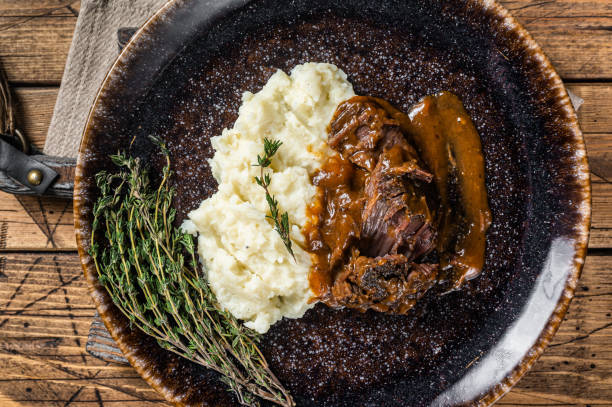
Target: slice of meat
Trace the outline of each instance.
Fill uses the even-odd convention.
[[[438,264],[419,264],[411,262],[403,255],[389,255],[373,258],[359,255],[359,251],[354,248],[350,261],[336,278],[332,290],[333,297],[339,306],[354,308],[364,311],[370,309],[381,312],[400,314],[406,314],[435,282],[438,272]]]
[[[357,96],[344,102],[339,105],[329,127],[330,136],[328,140],[329,146],[338,151],[347,159],[356,165],[371,171],[375,167],[377,155],[374,151],[379,141],[384,135],[383,126],[400,126],[397,122],[389,117],[385,110],[376,103],[365,97]]]
[[[338,107],[330,124],[328,144],[340,154],[331,158],[313,178],[321,199],[315,223],[318,233],[308,233],[310,246],[316,254],[313,265],[314,275],[310,279],[318,298],[331,306],[344,306],[365,311],[369,309],[384,312],[405,314],[437,280],[439,265],[421,262],[436,246],[437,233],[432,223],[433,216],[429,209],[426,189],[432,181],[432,174],[424,168],[416,150],[407,140],[399,124],[375,99],[360,96],[349,99]],[[431,254],[437,260],[439,256]]]
[[[384,137],[378,161],[365,186],[366,205],[362,214],[362,225],[360,247],[365,255],[373,257],[399,253],[405,255],[410,262],[434,249],[436,233],[432,223],[432,218],[424,193],[415,184],[415,179],[425,182],[430,182],[432,178],[429,173],[420,168],[411,148],[398,130],[391,129]]]

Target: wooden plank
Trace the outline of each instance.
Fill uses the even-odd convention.
[[[579,79],[612,78],[612,66],[609,62],[612,55],[612,33],[609,29],[612,25],[612,3],[608,1],[580,0],[563,0],[553,1],[531,0],[502,0],[501,2],[522,25],[527,29],[549,57],[562,77],[566,79]]]
[[[72,399],[71,405],[96,405],[100,399],[104,406],[119,405],[135,406],[164,405],[157,394],[142,381],[131,368],[108,363],[90,356],[84,351],[90,322],[94,313],[76,254],[41,255],[34,253],[10,254],[2,254],[2,276],[0,280],[0,362],[3,372],[0,382],[0,405],[27,405],[62,406]],[[575,298],[567,315],[551,345],[532,369],[509,395],[500,401],[499,405],[527,405],[540,406],[580,404],[604,405],[612,399],[612,350],[609,345],[612,340],[612,281],[609,277],[609,266],[612,262],[612,256],[588,256]]]
[[[70,7],[76,1],[36,1],[16,2],[9,0],[0,0],[0,7],[0,56],[10,81],[38,84],[59,84],[62,76],[77,17],[77,11]]]
[[[592,204],[593,208],[592,219],[592,228],[589,243],[589,247],[594,248],[608,248],[612,247],[612,143],[612,135],[608,134],[587,134],[585,137],[592,179]]]
[[[612,133],[612,83],[574,83],[567,84],[567,88],[585,100],[578,112],[579,122],[584,133]],[[610,40],[612,44],[612,36]],[[612,62],[612,55],[610,60]]]
[[[592,133],[585,135],[585,141],[587,149],[587,154],[593,182],[608,182],[612,181],[612,134],[600,134]]]
[[[2,369],[0,380],[0,405],[16,405],[62,406],[67,405],[144,406],[165,405],[158,394],[154,391],[128,366],[109,364],[85,353],[85,343],[94,311],[76,254],[41,255],[37,254],[9,254],[0,257],[2,266],[0,277],[0,365]]]
[[[0,0],[0,43],[4,44],[0,51],[0,59],[5,67],[10,81],[32,84],[47,84],[59,85],[62,76],[67,55],[72,40],[72,36],[80,8],[80,0],[22,0],[18,2],[11,0]]]
[[[14,89],[17,102],[17,108],[16,119],[18,126],[28,137],[31,143],[39,149],[43,148],[47,132],[52,116],[59,88],[18,88]]]
[[[612,256],[588,256],[583,274],[568,313],[553,341],[531,371],[519,382],[516,388],[496,405],[546,406],[561,405],[610,405],[612,398],[612,349],[610,345],[612,338],[612,281],[609,277]]]
[[[592,222],[591,233],[589,243],[589,248],[608,248],[612,247],[612,184],[609,182],[592,182]]]
[[[551,18],[534,16],[527,19],[526,27],[552,62],[554,67],[562,78],[574,80],[595,79],[610,79],[612,75],[612,67],[609,62],[612,55],[612,33],[609,28],[612,23],[612,17],[591,17]]]
[[[501,1],[527,28],[549,56],[562,77],[573,80],[612,78],[612,38],[612,16],[610,2],[581,0],[577,2],[566,0],[553,2],[532,0]],[[9,78],[14,81],[42,84],[59,84],[77,17],[64,4],[72,4],[73,10],[79,2],[55,2],[51,0],[32,0],[18,3],[11,0],[0,0],[0,41],[3,45],[0,56],[7,67]]]
[[[72,201],[50,198],[41,198],[33,196],[15,196],[0,192],[0,250],[8,250],[27,249],[34,250],[47,249],[75,250],[76,245],[73,226]]]
[[[11,0],[0,0],[0,16],[7,17],[36,17],[41,15],[50,13],[55,16],[62,16],[73,15],[80,10],[80,0],[21,0],[17,1]]]
[[[551,18],[566,17],[612,17],[612,5],[609,1],[595,0],[556,0],[552,1],[532,0],[502,0],[499,2],[510,11],[514,16],[519,18],[528,17],[535,15]]]

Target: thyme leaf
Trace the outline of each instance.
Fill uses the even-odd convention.
[[[281,212],[279,208],[279,204],[275,197],[270,193],[269,188],[271,181],[271,177],[269,173],[265,173],[264,169],[270,166],[272,157],[276,154],[278,150],[283,143],[281,141],[264,138],[264,152],[263,156],[257,155],[257,163],[253,166],[259,166],[261,170],[260,175],[254,177],[256,183],[265,190],[266,198],[269,208],[270,214],[265,216],[274,223],[274,229],[279,235],[285,246],[295,261],[296,259],[292,247],[292,242],[290,238],[290,226],[288,212]]]

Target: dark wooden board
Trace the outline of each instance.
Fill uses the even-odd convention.
[[[63,405],[73,397],[72,402],[96,402],[96,389],[105,407],[122,402],[136,403],[159,400],[159,396],[128,366],[101,360],[88,354],[85,349],[92,320],[95,312],[84,281],[77,254],[15,253],[0,254],[0,362],[3,368],[0,380],[0,407],[15,401],[24,405],[41,405],[45,399],[51,405]],[[511,393],[501,401],[500,405],[557,405],[580,404],[604,405],[612,399],[612,282],[609,276],[612,255],[590,255],[587,260],[581,281],[567,316],[553,342],[533,368]]]

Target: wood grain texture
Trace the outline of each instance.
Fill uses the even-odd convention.
[[[110,364],[88,355],[85,351],[85,343],[94,311],[76,254],[9,254],[0,256],[0,356],[2,371],[0,377],[0,407],[12,402],[20,406],[72,406],[85,404],[111,406],[141,406],[158,405],[159,396],[129,367]]]
[[[573,83],[567,84],[567,88],[585,100],[578,112],[579,121],[581,128],[584,133],[612,133],[612,83]],[[610,64],[612,67],[612,51],[610,54]],[[612,34],[610,40],[612,44]]]
[[[73,225],[72,202],[68,200],[49,198],[42,199],[34,196],[15,196],[0,192],[0,251],[13,250],[76,250],[76,245]]]
[[[76,254],[11,253],[0,255],[0,364],[4,367],[0,383],[0,405],[10,401],[24,406],[45,405],[78,405],[97,402],[98,393],[103,406],[122,405],[159,405],[159,396],[142,381],[131,368],[102,361],[87,354],[84,347],[94,311]],[[513,391],[501,401],[500,405],[558,405],[581,404],[606,405],[612,396],[612,314],[612,281],[607,275],[612,260],[612,256],[590,256],[587,260],[577,292],[566,317],[552,344],[532,369]]]
[[[501,2],[511,13],[531,34],[551,60],[559,73],[564,79],[612,79],[612,65],[609,60],[612,50],[612,2],[605,0],[560,0],[556,1],[538,0],[502,0]]]
[[[73,0],[64,1],[58,0],[29,0],[25,1],[5,0],[0,0],[0,57],[5,67],[9,81],[32,84],[59,84],[71,42],[74,29],[76,23],[79,1]]]
[[[590,248],[610,248],[612,245],[612,183],[608,182],[592,182],[592,224],[589,245]]]
[[[71,204],[58,200],[20,200],[0,192],[0,378],[0,406],[81,406],[130,407],[167,406],[130,367],[111,364],[88,355],[85,346],[94,310],[75,253],[58,253],[54,250],[75,250]],[[531,32],[573,92],[586,100],[578,116],[584,133],[593,175],[593,226],[589,247],[600,250],[590,252],[576,295],[554,341],[530,372],[496,405],[511,406],[559,406],[612,405],[612,250],[612,166],[612,2],[608,0],[502,0],[502,4]],[[0,58],[12,82],[22,86],[17,88],[19,125],[36,145],[42,148],[79,9],[79,0],[0,0]]]
[[[11,0],[0,0],[0,15],[14,17],[38,17],[51,12],[54,15],[75,15],[80,9],[80,0],[21,0],[17,1]]]
[[[544,406],[587,405],[612,405],[612,333],[612,281],[609,276],[612,256],[588,256],[574,299],[565,318],[551,344],[536,364],[509,394],[500,401],[498,405]]]
[[[53,112],[59,89],[55,87],[47,88],[18,88],[14,89],[15,98],[17,102],[16,107],[16,119],[18,127],[28,138],[31,144],[40,150],[44,147],[44,143]]]

